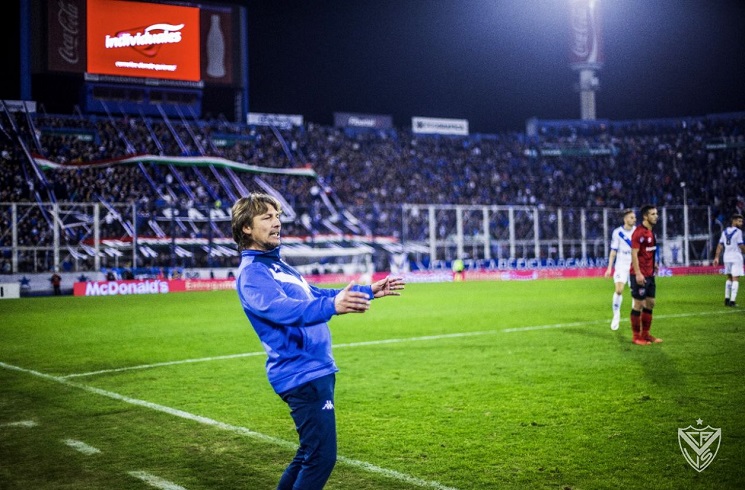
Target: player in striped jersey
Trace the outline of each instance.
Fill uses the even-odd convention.
[[[613,229],[610,248],[611,249],[608,261],[608,267],[605,273],[605,277],[610,277],[613,270],[613,279],[615,284],[615,288],[612,301],[612,306],[613,318],[610,326],[613,331],[619,328],[624,285],[628,284],[631,265],[631,239],[636,221],[636,216],[633,209],[627,208],[620,213],[623,221],[623,225]]]
[[[721,256],[724,251],[722,260],[727,278],[725,289],[725,306],[736,307],[736,299],[739,287],[739,276],[743,276],[743,253],[745,253],[745,245],[742,232],[743,218],[742,214],[734,214],[731,218],[731,226],[727,227],[722,233],[715,252],[714,263],[715,266],[719,265]]]

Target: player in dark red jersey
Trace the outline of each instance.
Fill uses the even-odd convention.
[[[646,205],[641,208],[642,222],[634,231],[632,235],[632,248],[631,252],[632,262],[630,272],[630,284],[633,302],[630,318],[633,335],[632,343],[640,345],[645,345],[662,342],[662,339],[653,337],[650,333],[656,293],[655,276],[657,269],[656,255],[657,249],[656,238],[652,230],[658,220],[658,211],[654,205]]]

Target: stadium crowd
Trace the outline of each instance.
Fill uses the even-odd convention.
[[[685,194],[689,205],[713,205],[720,221],[731,212],[745,212],[745,171],[742,166],[745,149],[745,116],[736,114],[728,116],[620,123],[588,129],[571,125],[542,128],[536,136],[514,133],[452,137],[413,134],[410,130],[350,130],[311,123],[283,129],[234,123],[221,119],[194,121],[125,116],[15,115],[15,125],[5,117],[3,127],[0,202],[46,202],[105,203],[111,212],[113,203],[136,204],[146,228],[152,215],[165,208],[227,208],[237,196],[261,186],[287,198],[298,219],[284,226],[288,234],[304,235],[333,231],[350,232],[348,211],[362,222],[352,231],[400,237],[402,222],[400,204],[507,204],[557,208],[623,208],[647,202],[660,206],[681,205]],[[159,163],[136,161],[142,154],[169,157],[219,157],[239,163],[277,169],[312,168],[319,178],[236,171],[207,162],[185,165],[175,159]],[[18,245],[49,244],[52,236],[39,211],[29,210],[20,222]],[[230,235],[228,229],[204,221],[181,233],[192,236]],[[0,246],[9,246],[7,206],[1,213]],[[410,233],[426,235],[427,227],[413,219]],[[23,146],[38,159],[35,167],[27,160]],[[110,233],[125,233],[110,220]],[[39,157],[60,165],[39,165]]]

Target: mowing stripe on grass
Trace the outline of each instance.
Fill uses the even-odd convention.
[[[144,482],[153,487],[158,488],[164,490],[187,490],[181,486],[169,481],[143,471],[132,471],[128,473],[129,475],[139,479]]]
[[[61,377],[54,376],[36,371],[0,362],[0,367],[10,370],[25,373],[67,386],[130,404],[143,407],[238,434],[251,437],[262,441],[293,450],[297,450],[297,444],[251,430],[244,427],[236,426],[198,415],[143,400],[132,398],[116,393],[74,382]],[[403,482],[417,486],[442,490],[458,490],[452,487],[448,487],[435,481],[428,481],[390,469],[380,467],[370,463],[340,456],[337,461],[373,473],[381,475]],[[139,472],[131,472],[130,475],[140,478],[140,474],[147,475],[147,473]],[[160,487],[158,488],[179,489],[183,487],[176,486],[174,487]],[[152,478],[160,480],[157,476]]]
[[[14,427],[29,428],[34,427],[38,425],[35,421],[31,420],[27,420],[25,421],[21,421],[2,424],[0,424],[0,428],[6,427],[10,427],[10,428]]]
[[[476,336],[491,335],[502,333],[509,333],[582,326],[586,326],[609,323],[609,320],[592,320],[594,321],[562,323],[482,331],[466,332],[404,338],[383,339],[370,341],[334,344],[333,349],[352,347],[379,345],[409,342],[428,341]],[[253,352],[182,360],[140,365],[64,375],[58,378],[62,379],[84,377],[121,372],[185,364],[259,356],[265,355],[264,351]],[[718,312],[707,312],[661,315],[654,316],[657,320],[664,319],[737,313],[733,310]]]
[[[64,439],[63,443],[72,448],[86,455],[91,455],[101,453],[100,450],[81,441],[76,440],[72,439]]]

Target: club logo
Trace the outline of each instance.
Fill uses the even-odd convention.
[[[703,424],[703,419],[697,419],[697,428],[690,425],[686,428],[678,428],[678,440],[682,453],[686,460],[696,471],[701,472],[709,466],[716,456],[720,446],[721,438],[721,428],[701,427]]]

